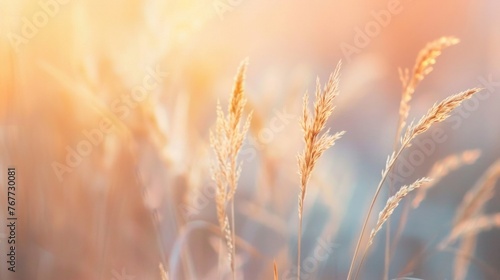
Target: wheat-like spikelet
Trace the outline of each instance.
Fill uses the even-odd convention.
[[[459,154],[455,154],[448,156],[441,160],[435,163],[429,172],[428,177],[433,178],[432,182],[422,185],[418,190],[412,202],[413,208],[417,208],[424,199],[425,199],[428,188],[429,189],[436,185],[439,181],[450,173],[456,170],[465,165],[469,165],[474,164],[481,154],[480,150],[467,150]]]
[[[322,90],[318,77],[316,83],[316,87],[314,107],[314,111],[312,117],[308,107],[308,96],[307,91],[303,99],[303,114],[300,122],[304,136],[305,147],[302,153],[297,156],[300,179],[300,192],[298,198],[298,217],[299,217],[297,266],[298,268],[298,279],[300,279],[300,266],[301,244],[302,220],[305,196],[307,192],[307,185],[315,165],[322,154],[336,142],[346,131],[339,132],[330,136],[329,129],[321,135],[320,134],[324,129],[329,116],[333,113],[334,107],[333,102],[339,93],[339,79],[341,64],[340,60],[335,70],[330,76],[327,83]]]
[[[407,67],[404,71],[399,68],[399,75],[402,83],[403,91],[399,112],[400,117],[397,135],[402,131],[406,124],[410,108],[409,102],[411,101],[413,93],[420,82],[433,70],[433,66],[436,62],[436,58],[440,55],[442,50],[445,48],[459,43],[459,39],[454,37],[442,37],[427,44],[418,54],[412,73],[411,78]]]
[[[244,95],[244,80],[247,60],[244,60],[239,67],[232,93],[229,101],[227,117],[223,112],[219,102],[217,105],[217,115],[215,131],[210,131],[210,144],[216,155],[216,159],[212,166],[212,176],[216,184],[216,205],[217,217],[221,230],[225,237],[229,255],[228,257],[234,279],[235,234],[234,236],[234,195],[236,191],[238,179],[241,171],[241,166],[237,161],[237,157],[250,124],[251,112],[242,127],[241,125],[246,99]],[[229,202],[231,205],[231,223],[230,223],[226,209]]]
[[[368,246],[372,244],[375,237],[378,232],[379,232],[383,225],[392,214],[394,210],[399,204],[400,201],[412,191],[418,188],[424,184],[429,182],[432,180],[425,177],[416,181],[408,186],[406,185],[400,188],[400,189],[394,196],[390,197],[386,203],[385,207],[383,209],[379,214],[376,226],[371,231],[369,239]]]
[[[377,222],[375,226],[370,233],[369,240],[365,248],[361,258],[360,264],[354,276],[354,279],[357,279],[358,274],[367,254],[368,250],[373,242],[375,237],[378,232],[391,216],[394,210],[399,204],[400,201],[409,193],[415,189],[419,188],[423,184],[428,183],[431,179],[425,177],[416,181],[410,185],[401,187],[399,191],[393,196],[388,199],[385,206],[379,214]],[[363,225],[362,232],[359,239],[356,247],[355,254],[352,260],[347,279],[349,280],[351,275],[354,262],[356,256],[359,248],[361,239],[367,223],[367,219]],[[373,208],[373,202],[376,200],[372,200],[368,216],[369,217]]]
[[[278,270],[277,265],[275,259],[273,263],[273,268],[274,280],[279,280]]]
[[[414,65],[411,77],[411,79],[408,67],[403,70],[399,67],[399,77],[402,84],[402,95],[399,110],[399,118],[395,135],[394,150],[397,150],[401,133],[406,124],[410,109],[410,102],[418,84],[433,70],[433,66],[436,62],[436,58],[440,55],[442,50],[447,47],[458,43],[459,39],[452,37],[442,37],[429,43],[419,52]],[[384,279],[386,279],[389,270],[390,254],[390,219],[387,223],[388,230],[386,232],[386,247],[384,267]],[[404,226],[404,223],[400,223],[400,226],[397,231],[396,235],[397,237]],[[404,219],[404,216],[407,211],[405,208],[402,219]],[[394,240],[396,245],[398,237]]]
[[[319,79],[317,79],[315,96],[316,100],[314,104],[314,112],[312,117],[308,109],[308,93],[305,94],[303,100],[303,115],[300,123],[304,134],[305,147],[302,153],[297,156],[298,162],[300,179],[299,212],[299,217],[302,217],[303,209],[303,204],[306,193],[308,181],[316,163],[325,150],[334,145],[335,141],[339,139],[345,132],[339,132],[333,135],[329,135],[329,129],[321,135],[320,134],[325,127],[328,118],[332,113],[334,109],[333,101],[339,92],[338,86],[341,62],[339,62],[334,73],[331,74],[329,80],[322,91]]]
[[[429,129],[433,124],[441,122],[448,118],[453,110],[459,106],[464,101],[472,97],[472,95],[482,90],[478,88],[473,88],[454,95],[449,97],[448,97],[439,103],[433,105],[424,116],[423,115],[416,125],[410,124],[400,141],[402,145],[397,152],[395,151],[388,157],[385,168],[382,172],[382,178],[381,183],[384,182],[390,170],[403,150],[411,146],[411,141],[415,138]],[[377,188],[376,197],[379,189]]]
[[[433,124],[441,122],[447,119],[450,115],[452,111],[456,108],[464,101],[472,97],[473,95],[481,90],[480,88],[473,88],[449,97],[445,99],[439,103],[434,105],[418,122],[416,125],[411,124],[407,129],[404,136],[401,140],[401,143],[408,143],[418,135],[423,133],[429,129]]]
[[[165,270],[163,264],[160,263],[159,266],[161,278],[163,280],[167,280],[169,279],[168,274]]]
[[[415,138],[429,129],[432,125],[446,120],[454,109],[458,107],[462,102],[472,97],[472,95],[482,90],[478,88],[473,88],[449,97],[439,103],[434,105],[417,123],[416,125],[411,124],[407,127],[404,136],[400,139],[401,145],[398,151],[394,151],[387,159],[385,168],[382,172],[382,176],[371,202],[368,212],[363,224],[357,243],[348,274],[348,279],[351,279],[351,277],[355,261],[358,254],[361,243],[363,237],[376,200],[389,173],[394,166],[397,159],[405,149],[411,146],[411,141]],[[359,266],[356,272],[356,275],[359,271]]]
[[[227,165],[228,151],[226,145],[228,144],[227,139],[225,139],[224,117],[219,103],[217,106],[217,117],[215,133],[210,132],[210,139],[211,145],[216,154],[217,161],[212,165],[212,176],[216,184],[216,194],[215,198],[216,206],[216,213],[220,228],[225,238],[229,253],[228,260],[232,268],[233,267],[232,246],[233,242],[231,233],[231,229],[229,224],[226,209],[227,204],[228,174],[230,171]]]
[[[476,218],[462,222],[461,224],[454,228],[447,238],[440,243],[439,247],[441,250],[445,248],[450,244],[459,238],[465,235],[472,234],[476,235],[481,232],[493,229],[494,228],[500,228],[500,212],[495,214],[487,215],[482,215]]]
[[[454,228],[459,227],[462,223],[475,217],[480,214],[485,204],[492,196],[494,192],[494,188],[497,181],[500,177],[500,160],[498,160],[493,164],[489,168],[478,181],[474,187],[468,191],[463,200],[458,210],[455,219]]]

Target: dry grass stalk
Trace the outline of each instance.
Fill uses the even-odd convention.
[[[212,176],[216,184],[216,199],[217,216],[220,227],[225,237],[228,250],[228,257],[233,275],[233,279],[235,278],[234,261],[235,254],[234,215],[234,195],[236,191],[238,179],[241,171],[241,164],[237,162],[237,157],[250,124],[251,115],[250,113],[242,127],[241,125],[246,99],[244,95],[244,80],[247,60],[244,60],[239,67],[232,93],[229,101],[228,110],[228,115],[225,116],[219,103],[217,106],[217,117],[215,131],[210,131],[210,144],[216,155],[216,160],[212,167]],[[230,223],[226,209],[229,202],[231,205],[231,225]]]
[[[456,170],[465,165],[469,165],[474,164],[481,154],[480,150],[468,150],[458,154],[454,154],[447,157],[435,163],[431,169],[427,177],[433,178],[433,181],[429,183],[423,185],[418,189],[414,199],[413,198],[412,204],[413,208],[417,208],[424,199],[425,199],[428,188],[429,189],[436,185],[439,181],[450,173]]]
[[[274,280],[279,280],[277,265],[275,259],[273,263],[273,264]]]
[[[302,217],[303,205],[306,193],[308,181],[317,161],[326,149],[334,145],[335,141],[339,139],[345,132],[339,132],[331,136],[328,130],[321,135],[320,134],[325,127],[328,118],[332,113],[334,109],[333,101],[338,94],[339,74],[341,63],[339,62],[334,73],[331,74],[328,82],[322,92],[318,78],[316,88],[316,101],[314,104],[314,115],[311,117],[308,107],[308,93],[305,94],[303,100],[303,114],[301,122],[302,129],[304,133],[304,137],[305,147],[303,152],[298,157],[299,172],[301,181],[299,200],[299,217]]]
[[[394,166],[397,159],[404,150],[406,148],[411,146],[411,141],[419,135],[425,132],[433,125],[447,119],[453,110],[459,106],[462,102],[472,97],[476,93],[482,89],[477,88],[473,88],[449,97],[439,103],[434,105],[417,123],[416,125],[411,124],[408,126],[404,135],[401,139],[401,146],[397,152],[395,151],[388,157],[385,168],[382,172],[382,177],[380,181],[370,205],[369,210],[363,224],[361,231],[351,263],[348,275],[348,279],[350,279],[355,261],[359,251],[364,234],[376,200],[387,177],[390,171]],[[360,268],[359,266],[357,271],[358,273]]]
[[[443,178],[453,171],[457,170],[465,164],[470,165],[476,162],[481,154],[480,150],[467,150],[459,154],[453,154],[435,163],[426,177],[433,178],[432,182],[424,184],[416,190],[415,196],[412,202],[412,207],[416,209],[425,198],[428,190],[434,186]],[[394,242],[392,244],[392,249],[391,254],[393,253],[401,235],[402,231],[406,224],[410,207],[408,203],[404,209],[399,224]]]
[[[410,185],[401,187],[399,191],[393,196],[388,199],[385,206],[379,215],[376,226],[371,230],[368,246],[372,244],[375,237],[378,232],[379,232],[383,225],[392,214],[395,208],[399,205],[400,201],[412,191],[418,188],[427,183],[431,182],[431,179],[425,177],[416,181]]]
[[[466,278],[471,258],[475,250],[477,242],[476,235],[474,234],[468,234],[462,239],[458,253],[455,258],[454,267],[453,271],[455,280],[465,280]]]
[[[452,37],[442,37],[429,43],[419,52],[413,69],[411,79],[408,68],[404,68],[404,72],[401,68],[398,69],[403,91],[399,109],[399,118],[395,137],[394,150],[397,150],[400,135],[406,124],[410,109],[410,102],[417,86],[433,69],[436,59],[444,48],[458,43],[459,39]],[[383,279],[387,279],[390,259],[390,220],[387,221],[386,242],[386,246],[384,266],[384,275]],[[400,223],[397,235],[405,223]],[[407,213],[407,209],[402,213]],[[390,187],[392,190],[392,183]]]
[[[416,181],[410,185],[401,187],[399,191],[393,196],[388,199],[384,208],[379,214],[376,226],[372,229],[367,246],[366,246],[363,254],[357,272],[356,270],[355,279],[357,279],[358,274],[367,254],[368,250],[373,242],[376,235],[383,225],[388,221],[394,210],[399,204],[402,199],[412,191],[418,188],[422,185],[431,181],[431,179],[425,177]]]
[[[404,71],[399,68],[399,74],[403,89],[403,93],[400,105],[399,114],[400,115],[398,131],[396,135],[399,135],[405,126],[408,116],[410,108],[409,103],[416,88],[421,81],[433,70],[433,66],[436,62],[436,58],[440,55],[442,50],[445,48],[459,43],[459,39],[454,37],[442,37],[428,44],[419,52],[414,66],[411,77],[407,68]]]
[[[320,79],[317,79],[315,96],[316,100],[314,103],[314,112],[312,116],[308,108],[308,93],[305,94],[303,100],[303,114],[300,122],[304,135],[305,148],[301,154],[297,157],[298,161],[300,180],[300,192],[298,200],[299,232],[298,237],[298,279],[300,279],[300,256],[302,223],[304,203],[307,190],[307,185],[315,165],[322,154],[329,148],[345,133],[344,131],[331,135],[328,130],[319,135],[324,129],[329,116],[333,113],[334,107],[333,102],[339,93],[339,79],[341,62],[339,62],[334,72],[331,74],[327,83],[321,91]]]
[[[440,243],[439,247],[441,250],[449,246],[453,242],[465,235],[473,234],[476,235],[481,232],[493,229],[494,228],[500,228],[500,213],[489,215],[483,215],[478,217],[471,220],[466,221],[454,228],[450,234],[444,241]]]
[[[478,181],[474,187],[466,194],[462,203],[458,210],[456,215],[454,227],[459,227],[463,223],[477,216],[482,210],[485,204],[492,196],[494,192],[494,188],[497,181],[500,177],[500,160],[497,160],[485,173]]]

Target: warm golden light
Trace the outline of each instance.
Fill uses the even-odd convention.
[[[381,0],[374,1],[154,0],[101,1],[93,0],[0,0],[0,279],[80,280],[221,279],[434,279],[498,279],[499,252],[498,182],[500,78],[499,1],[439,1]]]

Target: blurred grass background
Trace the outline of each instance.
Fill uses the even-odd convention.
[[[341,1],[154,1],[16,1],[0,0],[0,133],[2,170],[14,165],[18,171],[18,273],[7,273],[4,253],[1,257],[0,279],[117,279],[123,271],[139,279],[160,279],[158,264],[163,263],[173,279],[217,279],[218,236],[213,199],[211,195],[209,131],[214,122],[217,99],[225,106],[238,63],[247,56],[250,60],[247,76],[248,110],[254,110],[251,131],[242,152],[243,170],[236,198],[236,233],[248,246],[237,244],[240,279],[270,279],[273,259],[277,260],[282,278],[294,264],[296,250],[298,177],[295,157],[303,145],[297,118],[301,112],[302,93],[313,91],[316,75],[324,82],[340,58],[343,62],[340,94],[332,121],[328,125],[333,131],[346,130],[347,134],[321,160],[314,174],[306,201],[303,252],[306,257],[316,245],[318,236],[334,243],[333,253],[314,270],[314,279],[344,279],[360,227],[388,154],[392,151],[401,93],[397,67],[412,67],[417,53],[426,43],[444,35],[456,35],[462,42],[444,51],[431,75],[420,85],[413,98],[410,119],[418,118],[435,102],[469,87],[481,86],[483,80],[500,81],[500,34],[499,1],[493,1],[400,1],[401,10],[358,53],[347,58],[340,48],[345,43],[353,45],[357,27],[362,29],[374,19],[372,13],[387,9],[388,1],[371,0]],[[448,232],[457,205],[482,172],[500,155],[499,86],[493,83],[488,89],[491,93],[456,129],[450,121],[439,126],[449,138],[407,178],[407,183],[425,175],[436,160],[467,149],[482,149],[482,156],[475,164],[451,175],[433,189],[421,207],[412,212],[390,268],[394,278],[426,245],[433,244]],[[481,264],[471,265],[470,279],[495,279],[491,271],[499,265],[500,238],[496,230],[481,233],[475,256]],[[81,162],[59,180],[53,162],[65,163],[69,147],[75,149],[85,138],[83,131],[95,130],[104,117],[112,121],[112,128]],[[435,250],[417,262],[412,276],[425,279],[449,279],[454,255]],[[126,105],[130,112],[121,118],[112,105],[128,95],[156,68],[168,73],[141,101]],[[364,268],[364,279],[379,279],[383,269],[383,238],[381,234]],[[27,21],[43,21],[42,12],[49,16],[30,39],[22,34]],[[498,212],[498,195],[490,202],[491,212]],[[2,198],[0,212],[4,221],[6,205]],[[46,12],[44,3],[52,3],[52,16]],[[7,249],[3,238],[0,243],[3,253]],[[228,10],[216,10],[222,2]],[[197,210],[187,217],[186,209]]]

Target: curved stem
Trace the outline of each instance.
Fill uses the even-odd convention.
[[[358,275],[361,269],[360,269],[362,266],[366,257],[366,255],[368,250],[368,246],[366,246],[364,251],[359,265],[357,270],[356,271],[354,279],[357,279],[358,277]]]
[[[378,185],[375,193],[370,204],[369,210],[363,224],[361,232],[359,237],[357,243],[353,257],[351,263],[348,274],[347,280],[349,280],[353,270],[355,260],[359,252],[360,247],[362,239],[368,223],[370,217],[374,207],[374,205],[384,183],[387,178],[387,176],[394,165],[394,164],[401,153],[410,141],[407,141],[401,145],[401,147],[389,164],[384,172],[381,180]]]

